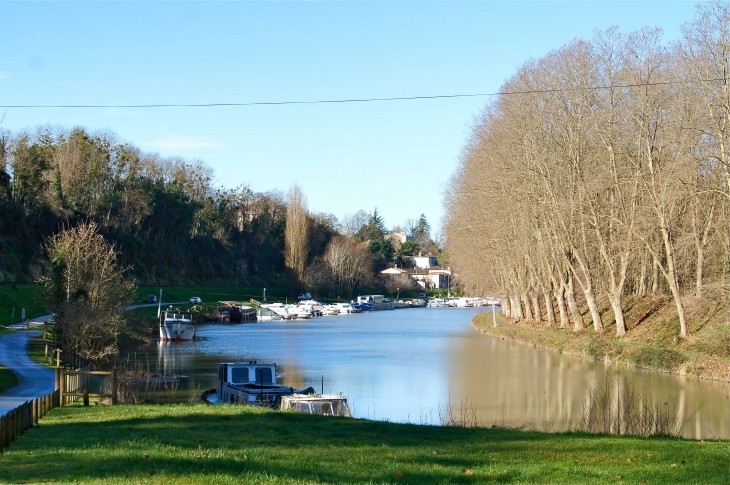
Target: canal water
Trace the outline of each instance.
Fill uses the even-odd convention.
[[[154,342],[131,356],[168,375],[183,375],[183,391],[194,400],[204,390],[215,387],[218,362],[254,361],[277,363],[280,383],[297,388],[313,387],[326,392],[342,392],[347,395],[356,417],[423,424],[442,424],[449,419],[482,426],[498,425],[556,431],[574,428],[583,418],[591,390],[641,394],[645,400],[669,410],[687,438],[730,438],[730,384],[610,366],[481,335],[470,324],[472,317],[488,308],[424,308],[322,317],[312,319],[237,325],[207,325],[198,328],[198,341],[181,343]]]

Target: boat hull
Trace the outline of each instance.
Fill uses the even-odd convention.
[[[195,339],[195,329],[192,324],[182,323],[163,323],[160,327],[160,341],[189,341]]]

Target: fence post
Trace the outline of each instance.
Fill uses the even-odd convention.
[[[60,371],[59,387],[59,406],[61,406],[65,405],[64,393],[66,390],[66,376],[63,368],[62,368],[58,370]]]
[[[85,406],[89,406],[89,394],[88,387],[86,387],[83,392],[83,405]]]
[[[60,358],[61,350],[62,349],[58,348],[56,350],[56,363],[57,367],[60,367],[61,365]]]
[[[112,404],[112,405],[116,405],[117,403],[117,368],[113,369],[112,368],[111,382]]]
[[[31,428],[32,428],[33,424],[32,413],[32,399],[31,401],[27,401],[24,406],[25,407],[25,411],[24,415],[25,421],[24,432]]]

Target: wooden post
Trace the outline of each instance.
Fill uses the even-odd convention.
[[[60,358],[61,350],[62,349],[58,348],[56,350],[56,366],[59,367],[61,366]]]
[[[60,375],[61,370],[60,368],[56,368],[55,371],[55,386],[54,390],[56,390],[60,389]]]
[[[117,370],[116,368],[112,370],[111,381],[112,405],[116,405],[117,403]]]
[[[85,406],[89,406],[89,394],[88,387],[84,389],[83,396],[83,405]]]
[[[65,369],[59,369],[60,373],[59,386],[59,406],[61,406],[65,405],[65,402],[64,395],[66,384],[66,376],[64,370]]]
[[[47,360],[48,356],[48,344],[45,344],[44,359],[45,360]]]

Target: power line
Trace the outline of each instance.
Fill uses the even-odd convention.
[[[104,105],[0,105],[0,108],[13,109],[58,109],[69,108],[73,109],[124,108],[142,109],[155,108],[192,108],[225,107],[277,106],[288,105],[334,104],[380,102],[445,99],[477,97],[487,97],[532,94],[544,94],[587,90],[591,91],[613,89],[622,89],[655,86],[661,86],[699,82],[714,82],[719,81],[728,82],[728,77],[695,81],[674,81],[595,86],[587,88],[580,87],[570,88],[555,88],[509,91],[501,91],[490,93],[480,93],[400,97],[370,98],[357,98],[326,100],[304,100],[234,103],[170,103],[148,104]]]

